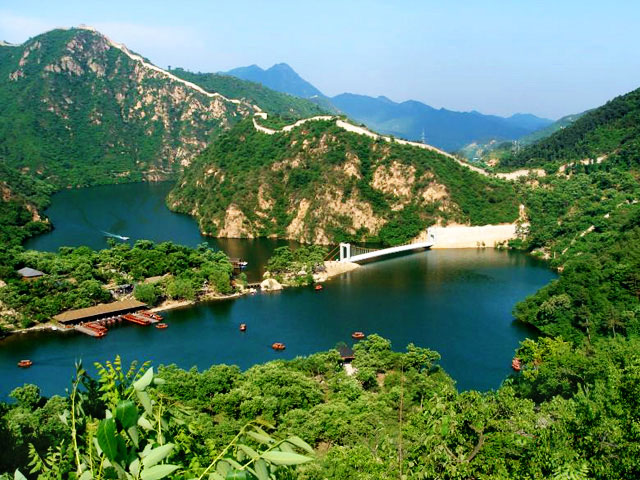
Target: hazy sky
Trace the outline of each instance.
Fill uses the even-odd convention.
[[[20,44],[29,37],[58,26],[92,25],[113,39],[146,56],[159,66],[179,66],[196,71],[220,71],[256,63],[265,68],[284,61],[327,95],[349,92],[376,96],[385,95],[396,101],[415,99],[436,107],[508,115],[517,112],[529,112],[552,118],[598,106],[613,97],[640,87],[640,1],[634,0],[525,0],[321,1],[241,1],[187,0],[177,1],[18,0],[0,2],[0,39]]]

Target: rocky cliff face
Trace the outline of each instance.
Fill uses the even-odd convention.
[[[211,138],[253,112],[253,107],[247,103],[228,99],[173,76],[91,29],[53,30],[34,38],[20,46],[0,46],[0,153],[10,165],[27,171],[60,186],[79,185],[143,179],[162,179],[183,168],[207,145]]]
[[[377,241],[392,244],[402,243],[420,234],[429,224],[455,222],[468,224],[497,223],[515,221],[519,212],[512,185],[482,176],[435,152],[373,139],[345,131],[329,121],[308,122],[288,132],[267,135],[257,131],[248,119],[223,135],[200,155],[182,177],[167,200],[173,209],[196,216],[204,233],[224,237],[276,236],[311,243],[327,244],[342,240]]]

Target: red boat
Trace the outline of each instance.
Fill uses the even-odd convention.
[[[365,338],[365,334],[362,332],[358,331],[351,334],[352,338],[358,340]]]
[[[517,357],[515,357],[512,361],[512,365],[511,365],[513,369],[514,370],[518,372],[522,369],[521,360]]]
[[[33,362],[30,360],[27,359],[19,361],[17,365],[22,368],[27,368],[31,366],[32,366]]]
[[[154,326],[158,329],[166,329],[168,326],[168,324],[164,323],[158,323]]]
[[[272,344],[272,348],[277,351],[284,350],[286,347],[283,343],[277,342]]]
[[[323,286],[319,284],[315,285],[315,290],[317,291],[321,291],[323,288]]]
[[[239,327],[239,328],[241,332],[245,332],[247,328],[246,324],[245,323],[241,323]]]

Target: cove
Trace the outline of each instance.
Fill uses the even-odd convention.
[[[403,350],[409,342],[436,350],[443,356],[440,363],[455,380],[460,390],[497,388],[510,371],[511,358],[520,341],[534,332],[514,322],[511,313],[514,305],[556,277],[544,262],[519,252],[468,249],[464,250],[432,250],[376,262],[327,282],[323,291],[317,293],[311,288],[288,289],[278,293],[263,293],[232,300],[210,302],[163,313],[170,328],[163,330],[125,325],[112,329],[105,338],[99,340],[82,335],[43,332],[12,336],[0,342],[0,390],[4,397],[14,388],[25,383],[35,383],[48,395],[64,392],[73,374],[73,362],[80,358],[88,368],[95,361],[105,362],[120,354],[125,362],[151,360],[155,365],[175,363],[181,367],[205,369],[216,363],[236,364],[242,368],[278,358],[291,358],[333,348],[340,341],[351,343],[350,333],[356,330],[379,334],[391,340],[395,350]],[[27,247],[54,250],[60,246],[85,244],[99,249],[107,245],[102,230],[138,239],[169,240],[194,246],[203,241],[192,218],[172,213],[164,205],[164,196],[170,185],[121,185],[66,191],[56,195],[47,213],[57,227],[54,231],[31,241]],[[224,242],[209,240],[213,247],[224,249],[231,255],[254,259],[253,276],[259,276],[260,266],[279,242],[267,241],[228,240]],[[35,366],[25,370],[19,369],[15,362],[22,358],[32,358]],[[140,198],[131,208],[116,209],[125,198]],[[269,346],[276,341],[287,344],[285,352],[274,352]],[[248,332],[238,332],[239,323],[248,323]],[[76,238],[75,232],[82,232],[82,238]]]
[[[131,245],[140,238],[156,242],[171,241],[178,244],[194,247],[201,243],[206,243],[216,250],[221,249],[231,257],[242,258],[250,262],[246,271],[249,281],[256,281],[262,278],[264,267],[273,250],[278,246],[296,244],[285,240],[261,239],[217,239],[201,235],[196,222],[192,217],[172,212],[166,207],[165,198],[173,186],[173,182],[137,183],[99,186],[61,191],[52,196],[50,207],[44,212],[54,225],[53,230],[28,240],[24,246],[29,249],[54,252],[63,246],[86,246],[96,249],[108,248],[108,234],[129,237]]]

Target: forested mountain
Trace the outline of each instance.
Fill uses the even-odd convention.
[[[302,78],[287,64],[277,64],[266,70],[255,65],[229,70],[227,74],[262,84],[277,91],[304,98],[309,98],[323,109],[332,112],[341,112],[379,132],[411,140],[421,140],[424,132],[426,142],[439,148],[449,151],[456,151],[472,142],[486,142],[492,140],[513,140],[550,125],[553,121],[530,114],[515,114],[508,118],[474,112],[459,112],[443,109],[436,109],[420,102],[411,100],[397,104],[384,96],[376,97],[346,93],[331,97],[324,96],[318,89]]]
[[[553,165],[574,161],[603,159],[613,153],[637,160],[640,149],[640,88],[627,94],[617,97],[598,108],[586,112],[570,125],[535,143],[517,154],[503,160],[500,165],[511,167]]]
[[[585,114],[587,111],[579,113],[568,115],[561,118],[549,125],[548,125],[520,138],[519,141],[521,145],[528,145],[548,137],[556,132],[565,128],[573,123]]]
[[[0,46],[0,156],[7,164],[58,186],[62,186],[165,178],[187,164],[216,134],[253,112],[251,106],[194,88],[174,78],[96,32],[87,28],[51,31],[33,38],[21,46]]]
[[[521,166],[546,166],[548,175],[518,186],[525,201],[530,224],[525,243],[527,249],[543,252],[562,273],[560,278],[516,307],[515,315],[521,320],[534,325],[546,334],[563,337],[578,343],[603,336],[640,335],[640,181],[640,89],[614,99],[603,106],[585,113],[566,127],[502,160],[500,165]]]
[[[316,96],[323,97],[324,95],[314,86],[302,78],[286,63],[279,63],[265,70],[256,65],[236,68],[226,72],[229,75],[253,82],[259,83],[269,88],[277,91],[304,98],[308,98]]]
[[[467,158],[475,162],[479,161],[490,165],[499,164],[502,159],[511,155],[511,153],[516,153],[523,147],[531,144],[550,136],[557,131],[565,128],[570,125],[587,112],[583,112],[578,114],[574,114],[563,117],[549,125],[541,128],[521,137],[516,141],[509,141],[503,142],[495,140],[491,140],[488,142],[473,142],[467,145],[458,152]],[[535,120],[529,125],[534,125],[539,124]]]
[[[168,203],[173,209],[197,216],[202,231],[212,236],[231,237],[276,236],[314,243],[331,243],[341,240],[379,240],[388,244],[398,244],[416,236],[436,220],[468,222],[474,225],[515,221],[518,216],[518,205],[512,185],[482,176],[435,152],[347,132],[330,121],[310,121],[289,132],[269,135],[256,131],[249,119],[225,133],[194,161],[169,196]]]

